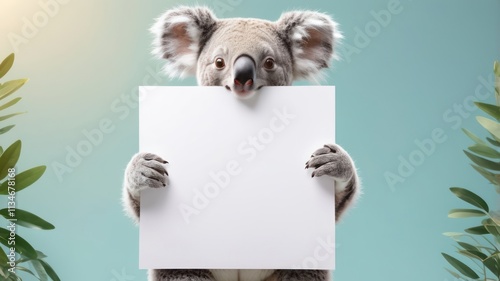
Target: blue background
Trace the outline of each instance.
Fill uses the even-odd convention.
[[[327,73],[325,84],[337,86],[337,142],[349,152],[357,164],[363,183],[364,196],[337,227],[337,269],[334,273],[335,280],[405,280],[409,281],[454,279],[443,269],[447,265],[440,252],[454,252],[453,241],[440,233],[477,225],[477,220],[455,220],[447,218],[448,209],[467,206],[448,191],[451,186],[467,187],[487,198],[491,206],[499,209],[498,195],[482,177],[473,171],[462,150],[472,143],[459,129],[464,126],[480,135],[484,135],[475,120],[478,111],[467,109],[464,104],[469,97],[494,103],[493,83],[480,89],[480,98],[473,96],[482,79],[491,80],[493,61],[500,59],[500,1],[441,0],[399,1],[398,14],[392,14],[390,20],[382,25],[374,15],[388,9],[389,0],[335,1],[265,1],[261,0],[179,1],[78,1],[56,2],[58,10],[23,43],[13,44],[9,36],[22,33],[27,20],[33,22],[47,0],[25,2],[6,0],[0,4],[0,58],[16,51],[16,63],[5,79],[27,77],[31,80],[18,92],[24,99],[15,108],[29,113],[15,118],[16,128],[1,138],[4,148],[18,138],[23,139],[23,149],[18,168],[22,170],[41,164],[49,166],[44,177],[32,187],[18,194],[19,207],[35,213],[55,224],[55,231],[20,230],[20,234],[49,256],[48,260],[63,280],[79,281],[88,280],[123,281],[146,280],[146,272],[138,269],[138,228],[123,214],[120,202],[122,177],[126,163],[138,149],[138,113],[134,103],[129,106],[130,111],[123,119],[111,110],[112,105],[134,94],[147,76],[153,85],[195,85],[195,78],[172,81],[157,73],[162,64],[150,55],[152,37],[147,30],[161,12],[178,4],[203,4],[213,7],[219,17],[255,17],[277,20],[282,12],[295,9],[310,9],[329,13],[339,22],[345,38],[339,51],[342,58]],[[58,178],[53,166],[65,162],[68,147],[75,149],[85,138],[82,130],[94,130],[103,119],[111,120],[114,130],[103,138],[72,170]],[[391,185],[386,178],[387,173],[397,174],[402,159],[409,160],[418,161],[398,182]],[[417,144],[431,138],[435,129],[442,131],[441,141],[426,155]],[[460,116],[459,107],[465,108]]]

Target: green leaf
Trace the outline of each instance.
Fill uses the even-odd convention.
[[[489,212],[489,207],[487,204],[481,197],[474,193],[464,188],[457,187],[453,187],[449,189],[459,198],[466,202],[483,210],[487,212]]]
[[[29,79],[16,79],[18,80],[13,80],[3,83],[5,84],[0,85],[0,100],[5,98],[11,95],[12,94],[25,84],[28,80]]]
[[[490,104],[479,102],[475,102],[476,106],[486,113],[498,120],[500,120],[500,107],[492,104]]]
[[[468,234],[481,235],[489,234],[488,230],[482,225],[480,226],[473,227],[471,228],[465,229],[465,232],[470,233]]]
[[[449,211],[448,217],[453,218],[459,218],[478,217],[484,216],[486,215],[483,211],[472,209],[453,209]]]
[[[483,260],[483,264],[498,278],[500,278],[500,252],[496,252],[496,253],[490,256]]]
[[[499,226],[491,219],[484,219],[482,223],[483,225],[489,233],[495,236],[500,236],[500,226]]]
[[[26,272],[30,274],[35,277],[37,277],[32,271],[27,268],[20,266],[16,266],[16,268],[15,266],[16,270],[18,270]]]
[[[7,219],[17,219],[16,224],[19,225],[30,228],[34,228],[48,230],[56,228],[53,225],[41,218],[36,215],[24,210],[20,209],[15,209],[14,213],[16,213],[14,217],[9,216],[9,212],[8,208],[0,209],[0,215]]]
[[[487,255],[479,251],[475,250],[459,250],[459,253],[470,258],[474,258],[479,260],[482,261],[487,258]]]
[[[465,242],[459,242],[461,241],[457,242],[460,246],[466,250],[469,250],[478,251],[480,250],[476,247],[470,244]]]
[[[495,174],[490,172],[485,169],[474,164],[471,164],[472,167],[479,173],[484,177],[492,184],[497,185],[498,183],[497,178]]]
[[[44,268],[46,272],[53,281],[60,281],[60,279],[56,273],[53,269],[49,264],[42,260],[39,260],[42,265]]]
[[[15,182],[15,186],[16,192],[19,192],[24,189],[28,187],[38,180],[44,173],[46,169],[46,166],[38,166],[22,172],[16,175]],[[0,195],[4,195],[8,194],[8,181],[4,181],[0,186]],[[1,162],[1,156],[0,158],[0,164]]]
[[[486,144],[486,143],[474,134],[468,130],[464,128],[462,128],[463,132],[476,143],[479,144],[487,145]]]
[[[23,256],[25,256],[29,258],[36,258],[37,254],[34,248],[24,239],[18,235],[16,233],[15,238],[15,251]],[[0,228],[0,242],[4,245],[9,248],[12,246],[8,244],[8,238],[6,237],[10,237],[10,231],[6,229],[2,228]]]
[[[495,138],[500,139],[500,124],[497,122],[490,119],[486,118],[482,116],[477,116],[476,119],[482,126],[492,134]]]
[[[448,262],[451,265],[461,273],[466,276],[473,279],[478,279],[479,277],[472,269],[460,261],[453,257],[444,253],[442,253],[443,256]]]
[[[14,53],[12,53],[4,59],[0,64],[0,78],[1,78],[9,71],[13,64],[15,56]]]
[[[0,129],[0,134],[3,134],[9,131],[14,127],[16,126],[14,125],[10,125],[5,127],[4,127]],[[3,153],[3,149],[2,151],[1,149],[0,154]]]
[[[500,153],[495,150],[487,145],[479,144],[474,144],[476,145],[469,146],[468,149],[477,154],[483,156],[491,158],[500,158]]]
[[[3,265],[7,263],[8,262],[8,258],[6,254],[0,246],[0,265]]]
[[[2,116],[0,116],[0,121],[2,121],[18,115],[26,113],[27,112],[18,112],[16,113],[10,114]]]
[[[475,155],[465,150],[464,149],[464,153],[476,164],[481,167],[486,168],[491,170],[500,171],[500,162],[494,162],[481,157]]]
[[[8,173],[8,169],[13,168],[16,164],[19,158],[22,144],[20,140],[18,140],[8,147],[0,157],[0,179],[2,179],[6,177]]]
[[[500,142],[497,141],[491,138],[487,137],[486,139],[493,145],[498,146],[496,147],[500,147]]]
[[[444,269],[447,270],[451,275],[457,279],[461,279],[461,276],[457,273],[453,271],[446,268]]]
[[[458,236],[462,236],[464,235],[463,233],[453,232],[444,232],[443,235],[448,237],[452,237],[453,238]]]
[[[21,100],[21,97],[18,97],[8,102],[1,106],[0,105],[0,110],[3,110],[9,107],[14,105]]]
[[[39,260],[32,260],[31,263],[33,266],[33,267],[37,273],[39,280],[43,281],[48,280],[48,276],[44,268],[40,262]]]
[[[495,76],[500,77],[500,65],[498,61],[495,61],[494,64],[494,72]]]

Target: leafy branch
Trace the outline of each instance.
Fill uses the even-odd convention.
[[[25,272],[42,281],[52,280],[55,281],[60,281],[59,277],[53,269],[45,260],[47,256],[40,251],[36,250],[29,242],[17,234],[15,230],[17,226],[35,229],[49,230],[55,228],[53,225],[40,217],[28,211],[16,208],[15,203],[16,193],[21,191],[35,183],[45,172],[47,166],[38,166],[18,173],[15,169],[21,154],[22,142],[18,139],[4,150],[0,145],[0,195],[7,196],[8,206],[0,210],[0,216],[7,220],[9,227],[5,228],[0,228],[0,279],[14,281],[22,281],[19,271]],[[26,83],[29,79],[19,79],[0,83],[0,101],[9,97]],[[0,63],[0,80],[3,76],[8,73],[14,62],[14,54],[11,54]],[[0,105],[0,113],[16,104],[23,98],[16,97]],[[0,114],[0,123],[15,116],[26,113],[27,112],[16,112],[8,114]],[[15,127],[14,123],[0,128],[0,135],[7,133]]]
[[[451,187],[451,192],[460,199],[476,208],[454,209],[450,210],[448,216],[452,218],[464,218],[479,217],[483,218],[479,225],[465,229],[463,233],[448,232],[443,234],[454,239],[457,243],[457,253],[466,258],[476,266],[472,267],[452,256],[445,253],[441,254],[456,271],[446,269],[451,275],[460,280],[480,279],[486,281],[500,281],[500,210],[492,210],[485,200],[475,193],[467,189],[459,187]],[[472,162],[472,167],[495,187],[496,193],[495,201],[499,201],[500,187],[500,154],[499,150],[500,146],[500,69],[499,62],[494,63],[496,105],[478,102],[475,103],[477,107],[495,119],[479,116],[475,117],[478,122],[490,135],[485,141],[466,129],[462,130],[475,143],[463,151]]]

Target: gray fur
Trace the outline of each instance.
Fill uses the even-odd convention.
[[[225,86],[228,90],[235,91],[233,64],[236,59],[242,55],[248,55],[255,63],[255,72],[252,93],[264,86],[278,86],[291,85],[294,80],[301,78],[310,78],[318,74],[321,69],[328,67],[331,59],[335,58],[334,47],[342,36],[337,29],[337,25],[328,15],[310,11],[285,12],[278,21],[274,22],[258,19],[217,19],[211,10],[203,7],[189,7],[183,6],[168,11],[161,16],[151,30],[156,36],[154,53],[166,60],[165,71],[171,76],[197,75],[198,84],[206,86]],[[353,161],[347,152],[335,144],[328,144],[313,152],[305,167],[313,169],[312,177],[328,176],[333,177],[336,183],[335,207],[337,221],[357,197],[360,190],[360,184]],[[173,270],[156,269],[149,272],[149,281],[325,281],[330,279],[328,271],[314,270]],[[165,166],[167,162],[157,155],[149,153],[139,153],[133,156],[126,169],[123,191],[123,204],[128,214],[138,223],[140,215],[140,190],[147,188],[161,188],[168,185],[168,174]],[[264,68],[264,63],[267,58],[274,59],[274,69]],[[214,63],[217,57],[225,59],[225,67],[217,68]]]

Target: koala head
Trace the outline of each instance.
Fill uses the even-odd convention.
[[[153,53],[166,60],[165,71],[171,77],[183,77],[187,75],[196,75],[199,86],[223,86],[228,90],[243,98],[248,97],[264,86],[286,86],[298,79],[314,79],[322,69],[328,67],[331,59],[335,57],[334,46],[341,37],[336,24],[328,15],[311,11],[302,11],[286,12],[275,22],[258,19],[233,18],[229,19],[217,19],[210,9],[203,7],[187,7],[183,6],[165,12],[151,29],[155,37]]]

